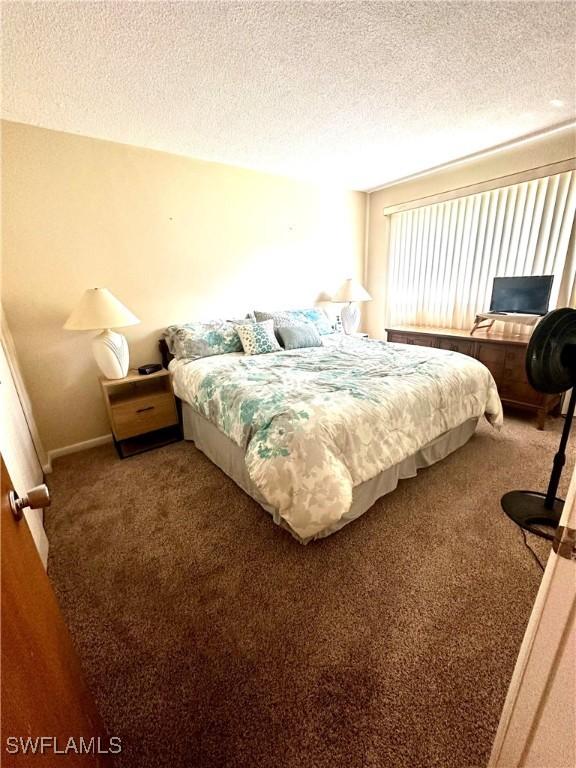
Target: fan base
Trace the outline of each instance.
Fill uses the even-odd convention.
[[[546,508],[544,504],[546,495],[542,493],[530,491],[512,491],[505,494],[501,499],[501,504],[504,511],[516,524],[533,534],[549,540],[554,540],[554,533],[541,529],[550,528],[554,529],[558,526],[564,503],[559,497],[554,500],[553,509]]]

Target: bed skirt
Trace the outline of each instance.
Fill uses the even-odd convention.
[[[465,444],[475,432],[478,420],[474,418],[443,434],[403,461],[382,472],[373,478],[354,487],[352,506],[342,518],[312,537],[303,539],[295,533],[274,508],[268,505],[250,479],[245,461],[245,450],[239,447],[213,424],[195,410],[186,402],[182,400],[182,412],[184,439],[193,441],[198,449],[203,453],[273,517],[274,522],[286,529],[300,542],[304,544],[311,540],[325,537],[337,531],[360,516],[372,506],[377,499],[391,492],[397,487],[399,480],[416,476],[418,470],[438,462]]]

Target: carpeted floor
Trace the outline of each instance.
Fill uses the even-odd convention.
[[[143,768],[180,767],[257,768],[467,768],[486,764],[513,667],[542,574],[514,526],[500,510],[500,494],[513,488],[545,488],[562,420],[553,421],[547,432],[538,432],[531,421],[508,416],[500,434],[482,422],[475,437],[461,450],[402,485],[356,521],[328,539],[302,547],[190,444],[183,442],[121,462],[109,446],[58,459],[49,482],[54,502],[46,518],[51,546],[49,568],[91,686],[111,735],[121,736],[125,750],[117,765]],[[543,560],[547,555],[547,543],[529,537]],[[564,473],[564,490],[572,465]]]

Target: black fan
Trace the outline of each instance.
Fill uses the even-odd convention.
[[[558,451],[554,458],[547,494],[531,491],[511,491],[502,496],[501,503],[505,513],[521,527],[543,538],[554,539],[553,534],[541,528],[557,528],[564,502],[556,497],[559,481],[565,461],[565,453],[576,404],[576,309],[562,308],[550,312],[541,320],[534,330],[528,346],[526,358],[526,372],[531,385],[538,391],[548,394],[557,394],[572,389]]]

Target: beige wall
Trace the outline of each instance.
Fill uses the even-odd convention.
[[[311,304],[349,275],[363,277],[366,194],[301,183],[294,180],[98,140],[5,122],[2,134],[3,231],[2,298],[43,441],[49,450],[101,436],[109,431],[90,348],[91,333],[64,332],[63,323],[86,287],[108,286],[143,322],[126,330],[133,365],[158,359],[156,342],[161,329],[171,323],[193,319],[237,315],[253,308],[282,307]]]
[[[385,207],[420,199],[427,196],[445,192],[567,159],[576,157],[576,131],[572,128],[551,134],[545,137],[485,156],[481,158],[449,167],[415,179],[387,187],[379,191],[371,193],[369,197],[369,214],[367,264],[367,287],[374,300],[364,307],[364,328],[373,336],[383,338],[386,314],[386,284],[388,233],[389,218],[382,215]]]

